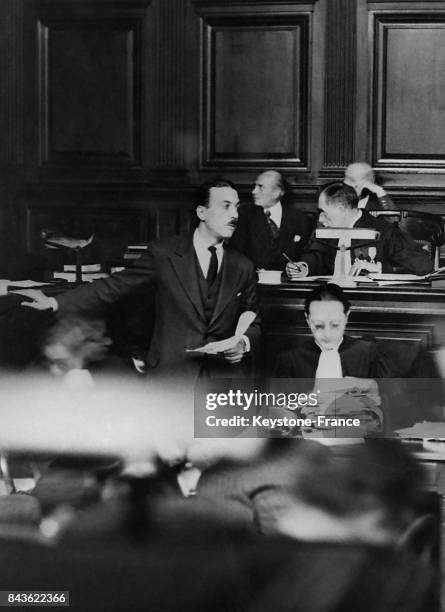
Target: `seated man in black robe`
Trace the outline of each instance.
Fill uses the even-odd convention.
[[[312,338],[302,343],[299,347],[278,356],[275,372],[275,377],[290,378],[339,378],[351,376],[359,378],[371,378],[390,377],[395,375],[395,367],[374,341],[353,338],[344,334],[350,310],[350,303],[339,286],[329,283],[315,288],[306,299],[305,306],[306,321],[312,333]]]
[[[382,263],[382,271],[386,273],[393,272],[395,267],[402,268],[404,272],[420,275],[428,274],[433,268],[433,262],[428,253],[419,248],[409,237],[400,230],[396,224],[388,223],[385,219],[372,217],[369,212],[358,208],[358,197],[356,191],[350,186],[340,182],[330,184],[322,190],[319,199],[320,222],[324,227],[343,228],[372,229],[379,232],[379,236],[376,240],[364,245],[362,241],[351,240],[351,263],[357,259],[375,260]],[[314,275],[330,275],[334,273],[337,251],[336,247],[338,242],[334,239],[323,241],[317,239],[313,236],[298,261],[286,264],[286,272],[291,279]],[[369,251],[371,247],[375,253],[371,256]]]

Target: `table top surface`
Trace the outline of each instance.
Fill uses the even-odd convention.
[[[445,304],[445,287],[434,287],[427,283],[409,283],[402,285],[391,285],[381,286],[370,284],[365,284],[354,287],[347,287],[343,289],[350,300],[364,301],[368,300],[377,301],[418,302]],[[285,281],[279,284],[258,284],[258,292],[260,297],[275,296],[288,297],[304,299],[308,293],[321,283],[318,281],[301,281],[295,282],[289,281]]]

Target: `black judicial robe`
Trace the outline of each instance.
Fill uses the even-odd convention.
[[[375,218],[363,209],[362,215],[355,224],[354,228],[376,229],[381,237],[366,246],[361,246],[364,240],[352,240],[351,260],[353,264],[356,257],[369,260],[368,250],[371,245],[377,249],[375,260],[382,263],[382,272],[392,272],[395,267],[401,267],[404,272],[422,275],[432,272],[433,264],[430,255],[419,247],[393,223],[388,223],[384,218]],[[308,266],[310,275],[331,275],[334,271],[337,240],[333,239],[319,241],[314,235],[299,260],[305,262]]]
[[[382,353],[377,344],[371,340],[356,339],[345,335],[339,349],[340,358],[343,372],[343,376],[348,376],[360,378],[383,378],[395,376],[395,369],[390,359]],[[276,363],[274,376],[278,378],[311,378],[315,377],[321,351],[314,339],[310,338],[295,349],[279,354]]]

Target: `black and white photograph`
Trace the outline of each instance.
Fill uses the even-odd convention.
[[[0,0],[0,585],[0,607],[91,612],[445,612],[445,3],[437,0]]]

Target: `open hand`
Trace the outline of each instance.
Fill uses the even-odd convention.
[[[57,304],[56,300],[45,295],[42,291],[34,289],[24,289],[12,292],[32,299],[32,301],[22,301],[20,305],[32,308],[38,310],[47,310],[51,309],[54,310],[57,308]]]

